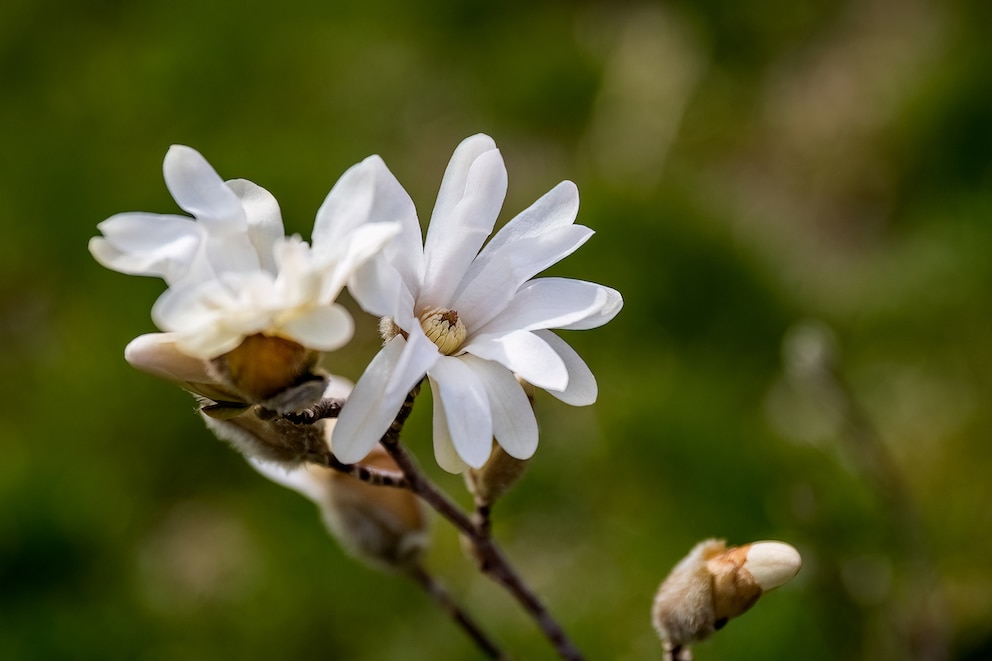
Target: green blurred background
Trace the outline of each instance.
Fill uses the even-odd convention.
[[[371,153],[381,154],[427,217],[448,156],[462,137],[490,133],[503,150],[511,180],[504,221],[563,179],[576,180],[583,198],[579,220],[598,234],[554,272],[610,284],[626,296],[622,315],[601,330],[564,334],[599,376],[598,404],[575,410],[544,394],[537,399],[543,442],[524,482],[497,507],[495,529],[513,559],[590,659],[662,659],[648,616],[654,591],[671,566],[702,538],[789,540],[806,558],[801,575],[695,651],[698,659],[979,659],[992,657],[992,413],[987,405],[992,377],[992,187],[991,5],[985,2],[902,0],[829,1],[503,2],[354,0],[346,2],[149,2],[6,0],[0,8],[0,200],[4,241],[0,242],[0,659],[472,659],[476,651],[412,584],[357,566],[324,534],[311,503],[264,480],[202,427],[186,394],[129,368],[121,351],[133,336],[153,330],[148,311],[164,284],[103,270],[85,250],[97,222],[121,210],[176,211],[161,178],[161,161],[170,143],[195,146],[225,178],[246,177],[270,189],[281,203],[288,230],[308,237],[315,211],[340,172]],[[438,523],[429,564],[496,638],[520,659],[552,658],[551,649],[508,598],[470,568],[450,527]],[[804,344],[783,359],[783,339],[797,328],[833,333],[852,398],[837,397],[833,381],[802,376]],[[328,368],[355,379],[376,349],[375,322],[356,311],[358,335],[350,350],[327,357]],[[430,466],[429,402],[425,396],[407,429],[407,443]],[[459,477],[436,477],[467,504]],[[859,406],[877,434],[848,411]]]

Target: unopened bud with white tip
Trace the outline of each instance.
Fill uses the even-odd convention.
[[[791,545],[775,541],[764,541],[728,548],[723,540],[710,539],[700,543],[675,567],[661,585],[655,598],[652,613],[653,624],[672,659],[683,661],[691,659],[688,645],[705,639],[721,628],[732,618],[742,614],[752,607],[764,593],[786,583],[798,573],[802,563],[799,553]]]

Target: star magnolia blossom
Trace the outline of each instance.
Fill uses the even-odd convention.
[[[619,292],[597,284],[564,278],[531,278],[579,248],[594,232],[573,224],[579,204],[576,185],[565,180],[512,220],[482,247],[493,228],[506,193],[506,171],[499,151],[490,137],[478,134],[460,143],[447,167],[424,242],[413,202],[379,157],[370,157],[347,173],[327,201],[344,206],[351,178],[374,181],[374,203],[368,217],[372,223],[398,220],[403,228],[395,239],[357,271],[348,288],[366,311],[383,317],[385,345],[362,376],[339,416],[332,445],[341,461],[356,462],[366,456],[388,428],[408,392],[426,375],[434,395],[433,427],[435,454],[440,465],[451,473],[482,466],[490,456],[493,438],[512,456],[524,460],[535,452],[539,434],[532,408],[515,375],[574,406],[594,403],[598,391],[593,375],[577,353],[548,329],[589,329],[610,321],[623,306]]]
[[[152,317],[162,330],[174,332],[178,349],[195,358],[211,359],[234,349],[247,337],[258,333],[283,337],[315,350],[333,350],[345,344],[353,334],[353,320],[335,300],[352,271],[400,229],[392,223],[359,226],[356,222],[336,222],[336,226],[354,228],[349,232],[337,232],[325,227],[333,219],[326,215],[318,217],[313,248],[297,237],[285,237],[279,205],[268,191],[246,180],[223,181],[201,154],[186,146],[172,146],[164,159],[164,174],[167,187],[179,206],[194,217],[131,212],[116,215],[97,225],[104,236],[91,239],[89,247],[96,260],[111,269],[130,274],[162,277],[170,287],[153,306]]]

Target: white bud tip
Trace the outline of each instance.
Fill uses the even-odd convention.
[[[753,576],[763,591],[767,591],[780,586],[792,579],[798,572],[802,565],[801,556],[795,548],[786,543],[774,541],[756,542],[750,545],[743,567]]]

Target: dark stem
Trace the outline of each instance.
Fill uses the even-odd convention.
[[[444,612],[448,614],[468,635],[484,653],[487,657],[504,661],[510,658],[501,651],[475,623],[466,612],[455,603],[449,593],[420,565],[413,567],[408,574],[425,590]]]
[[[420,388],[419,384],[408,394],[394,420],[380,442],[402,471],[402,478],[392,472],[373,469],[358,465],[342,464],[330,451],[319,463],[373,484],[408,488],[461,531],[473,546],[475,558],[481,571],[506,589],[531,616],[562,658],[568,661],[583,661],[582,654],[567,637],[564,631],[532,591],[514,570],[492,538],[488,504],[478,505],[473,520],[422,472],[412,457],[399,442],[400,433],[411,412]],[[325,399],[314,407],[295,415],[302,425],[312,416],[314,421],[319,419],[317,410],[326,403],[327,417],[334,417],[340,409],[341,402]],[[469,632],[486,654],[492,655],[494,648],[488,641],[482,642]]]
[[[403,473],[395,471],[386,470],[360,464],[347,464],[340,461],[332,452],[329,451],[314,462],[345,474],[372,485],[399,488],[410,488],[409,482]]]
[[[532,617],[546,637],[553,645],[561,658],[570,661],[582,661],[583,656],[534,593],[518,575],[489,534],[488,523],[481,529],[445,494],[436,487],[419,468],[398,440],[399,429],[392,435],[393,427],[382,440],[382,444],[400,467],[408,480],[410,488],[463,533],[473,546],[475,558],[481,571],[506,589]],[[412,397],[416,393],[411,393],[404,405],[409,403],[412,408]],[[403,419],[410,413],[407,409]]]
[[[323,398],[318,403],[311,407],[297,412],[283,414],[284,418],[294,423],[298,424],[307,425],[312,424],[321,419],[338,417],[343,406],[345,400],[334,398]]]

